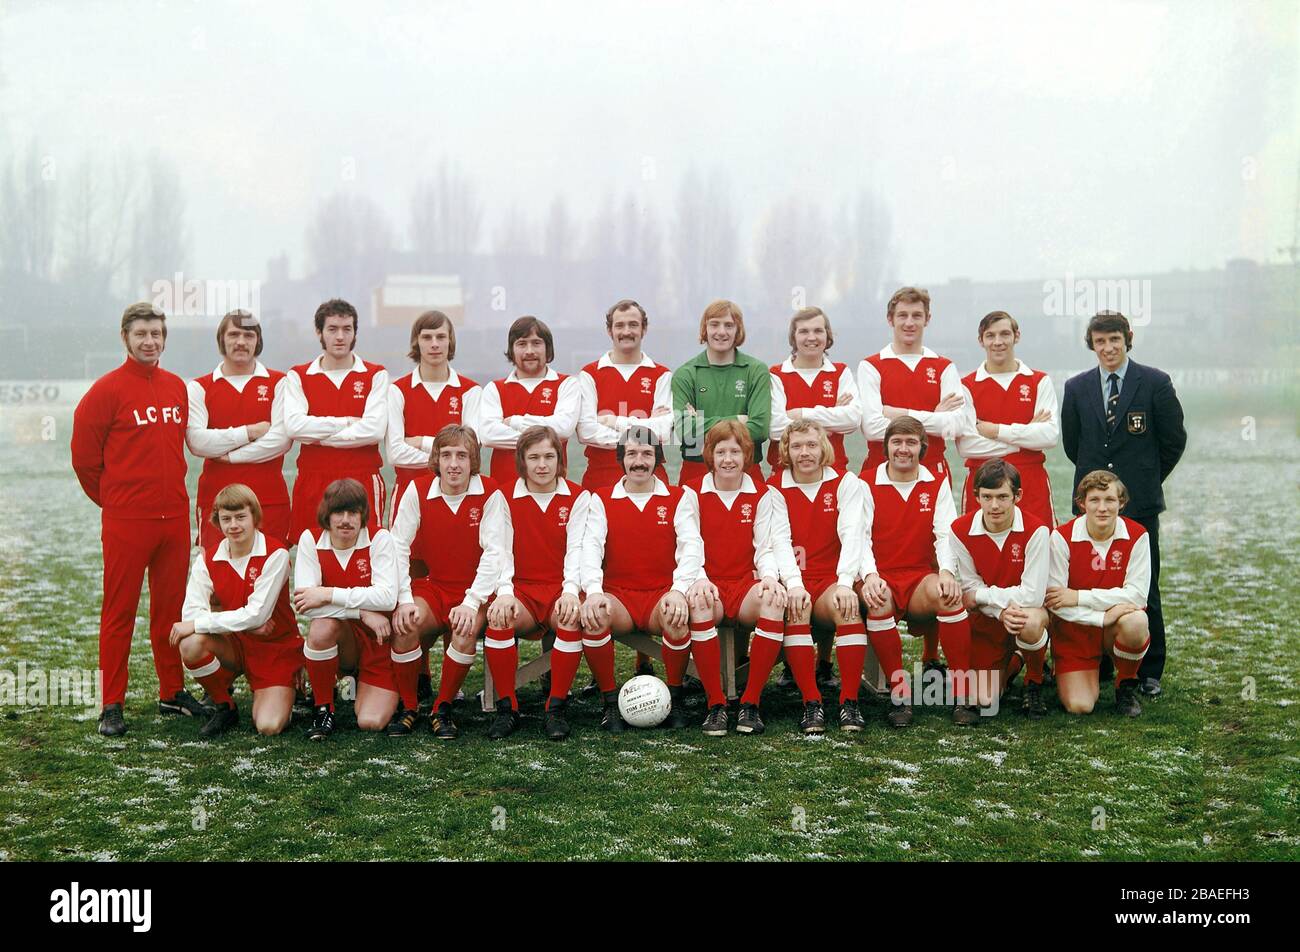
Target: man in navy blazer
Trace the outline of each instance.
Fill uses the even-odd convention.
[[[1137,675],[1143,693],[1158,696],[1165,659],[1165,632],[1159,592],[1159,513],[1166,508],[1162,485],[1183,455],[1187,440],[1182,408],[1169,375],[1162,371],[1129,360],[1133,337],[1128,319],[1118,312],[1102,311],[1089,321],[1084,342],[1098,358],[1098,366],[1071,377],[1065,386],[1061,418],[1062,441],[1067,456],[1075,465],[1074,486],[1093,469],[1115,472],[1128,489],[1129,501],[1122,514],[1140,523],[1151,536],[1151,581],[1147,608],[1151,642]],[[1109,673],[1109,657],[1103,657],[1103,674]]]

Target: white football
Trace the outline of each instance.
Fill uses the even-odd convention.
[[[653,675],[639,675],[625,682],[620,691],[618,701],[620,713],[624,721],[630,725],[642,728],[650,728],[661,724],[668,716],[671,706],[671,695],[665,682]]]

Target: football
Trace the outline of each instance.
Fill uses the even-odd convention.
[[[671,706],[671,699],[668,687],[661,679],[652,675],[638,675],[625,682],[620,691],[618,700],[620,713],[624,721],[629,725],[641,728],[650,728],[660,725],[667,717]]]

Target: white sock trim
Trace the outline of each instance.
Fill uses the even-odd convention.
[[[449,644],[445,651],[445,655],[452,660],[467,666],[472,666],[475,659],[475,654],[467,654],[459,651]]]
[[[762,637],[782,644],[785,637],[783,631],[770,631],[760,627],[755,627],[754,631],[755,637]]]
[[[868,638],[866,634],[856,633],[838,634],[834,636],[834,643],[835,647],[852,646],[866,646],[868,643]]]
[[[811,634],[800,634],[785,634],[783,640],[784,646],[803,646],[812,647],[814,644]]]
[[[1048,640],[1048,633],[1045,628],[1040,638],[1036,643],[1030,644],[1024,642],[1018,635],[1015,640],[1017,648],[1026,651],[1034,651],[1044,647]]]
[[[603,637],[594,639],[583,638],[581,643],[584,648],[597,648],[602,647],[611,641],[612,637],[611,633],[606,633]]]
[[[312,648],[308,645],[304,644],[303,653],[308,660],[317,661],[327,661],[337,657],[339,652],[337,644],[331,646],[325,649],[316,649]]]
[[[869,632],[879,632],[888,631],[896,628],[896,621],[892,616],[888,618],[868,618],[865,625]]]
[[[685,642],[675,643],[671,641],[665,636],[662,640],[663,647],[676,651],[684,651],[690,648],[691,641],[690,637]]]
[[[964,609],[959,612],[953,614],[943,615],[937,615],[937,622],[944,623],[952,624],[967,620],[969,616],[966,610]]]
[[[485,648],[503,650],[509,649],[515,645],[515,641],[513,637],[509,639],[503,639],[485,638]]]
[[[214,654],[211,661],[202,665],[198,668],[192,668],[185,666],[187,672],[197,679],[214,674],[220,669],[220,662]]]
[[[565,653],[580,653],[583,648],[584,642],[580,641],[570,641],[557,639],[553,645],[553,650]]]
[[[717,627],[712,627],[702,630],[691,630],[690,634],[692,642],[703,642],[715,639],[717,636]]]
[[[1117,642],[1113,647],[1113,652],[1116,657],[1122,658],[1128,660],[1141,660],[1145,655],[1149,647],[1149,640],[1138,652],[1133,653],[1123,650]]]
[[[408,663],[416,661],[420,659],[422,653],[421,649],[418,647],[407,652],[401,653],[390,649],[390,658],[393,663]]]

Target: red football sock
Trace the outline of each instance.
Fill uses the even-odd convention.
[[[760,618],[754,630],[755,635],[750,646],[748,678],[745,691],[740,699],[742,703],[758,705],[772,668],[781,649],[784,638],[784,625],[782,620]]]
[[[680,642],[672,642],[666,632],[662,636],[661,654],[665,667],[665,680],[669,687],[681,687],[689,659],[691,643],[689,637]]]
[[[788,623],[785,627],[783,645],[786,662],[795,680],[805,703],[821,701],[821,695],[816,683],[815,669],[816,651],[811,634],[811,625],[807,623],[800,624]]]
[[[223,669],[215,655],[209,653],[193,666],[186,664],[185,668],[205,690],[209,698],[216,704],[231,704],[229,689],[232,679],[229,672]]]
[[[835,626],[835,652],[840,671],[841,683],[840,703],[858,699],[868,640],[865,625],[859,621]]]
[[[422,650],[418,647],[403,654],[390,649],[390,658],[401,703],[406,710],[419,710],[418,685],[422,667],[421,656]]]
[[[303,652],[307,671],[313,692],[313,705],[318,706],[328,706],[333,710],[334,692],[339,668],[337,644],[324,649],[314,649],[304,643]]]
[[[697,673],[703,685],[709,707],[726,704],[726,698],[722,688],[721,673],[720,644],[716,627],[712,621],[690,622],[691,635],[690,652],[695,662]]]
[[[956,612],[937,615],[939,636],[950,667],[949,675],[953,685],[953,693],[958,703],[964,703],[967,693],[971,653],[971,639],[968,615],[964,608]]]
[[[551,683],[551,692],[546,704],[548,710],[552,703],[565,700],[570,690],[582,657],[583,647],[580,631],[560,628],[556,632],[556,637],[550,657]]]
[[[881,669],[884,673],[892,691],[905,698],[911,695],[903,668],[901,640],[893,614],[879,617],[869,616],[866,625],[869,640]]]
[[[1024,659],[1025,682],[1041,684],[1043,680],[1044,667],[1048,641],[1048,633],[1044,631],[1037,645],[1024,644],[1018,637],[1016,641],[1020,656]]]
[[[464,654],[453,646],[447,645],[442,664],[439,692],[435,702],[435,710],[445,703],[452,704],[474,662],[474,654]]]
[[[499,698],[509,698],[512,709],[517,711],[519,707],[515,689],[516,673],[518,666],[518,650],[513,628],[497,629],[488,628],[485,634],[485,662],[493,680],[495,690]]]
[[[612,635],[608,629],[591,638],[584,635],[582,641],[583,651],[588,667],[602,694],[607,694],[615,690],[616,685],[615,672],[615,655]]]
[[[909,631],[912,635],[921,637],[923,641],[922,663],[940,660],[939,646],[940,642],[937,621],[928,619],[909,620]]]
[[[1113,644],[1111,652],[1114,664],[1116,684],[1136,678],[1139,666],[1149,647],[1150,641],[1149,636],[1140,648],[1135,651],[1124,647],[1117,642]]]

